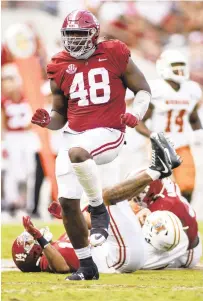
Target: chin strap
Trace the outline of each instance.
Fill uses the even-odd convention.
[[[96,48],[97,47],[94,47],[87,52],[79,56],[74,56],[74,54],[70,55],[76,59],[82,60],[86,60],[87,59],[95,52]]]

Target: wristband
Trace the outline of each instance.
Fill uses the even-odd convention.
[[[42,235],[41,237],[37,239],[37,240],[39,244],[42,248],[42,249],[46,248],[46,247],[49,243]]]

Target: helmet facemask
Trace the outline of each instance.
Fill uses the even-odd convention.
[[[171,63],[171,69],[173,73],[172,78],[175,82],[180,83],[181,83],[188,79],[189,77],[189,73],[187,65],[183,62],[178,62],[176,63]]]
[[[35,244],[35,240],[34,239],[28,232],[24,231],[17,239],[17,243],[23,247],[25,252],[26,253],[28,254],[34,245]]]
[[[61,30],[62,37],[62,41],[66,50],[67,50],[72,57],[76,58],[80,58],[84,59],[89,57],[93,52],[95,48],[95,44],[93,43],[93,39],[95,39],[98,37],[96,35],[97,31],[95,28],[79,30],[75,29],[67,29],[67,28]]]
[[[26,272],[37,272],[41,271],[39,264],[40,263],[40,259],[42,255],[42,247],[34,239],[28,232],[24,231],[21,235],[17,237],[17,238],[14,242],[12,248],[12,256],[14,261],[16,265],[21,271]]]

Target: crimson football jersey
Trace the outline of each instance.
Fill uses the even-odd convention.
[[[9,131],[22,131],[26,129],[31,123],[32,112],[31,107],[27,100],[22,96],[18,102],[15,102],[9,98],[2,97],[1,106],[5,114],[6,124],[6,130]]]
[[[54,79],[57,85],[63,92],[67,98],[68,104],[67,116],[70,129],[80,132],[86,130],[101,127],[108,127],[124,131],[126,126],[121,124],[120,115],[124,113],[126,108],[125,101],[125,97],[126,87],[122,79],[128,63],[130,52],[125,44],[117,40],[104,41],[99,43],[93,55],[88,60],[82,60],[76,59],[70,56],[67,51],[60,52],[53,57],[47,68],[47,74],[49,79]]]
[[[70,268],[72,272],[77,270],[79,267],[79,261],[76,255],[72,245],[69,240],[66,233],[65,233],[55,242],[52,243],[52,246],[62,255],[65,260],[67,264]],[[50,271],[49,266],[49,264],[45,255],[42,255],[41,259],[40,260],[40,265],[41,271]]]
[[[189,246],[190,246],[198,234],[198,226],[195,212],[187,201],[179,196],[179,192],[177,187],[175,183],[168,178],[161,180],[157,180],[151,183],[148,191],[146,196],[143,201],[146,203],[148,208],[153,212],[159,210],[166,210],[171,212],[175,214],[181,221],[184,227],[189,227],[186,231],[189,241]],[[154,201],[152,196],[159,195]]]

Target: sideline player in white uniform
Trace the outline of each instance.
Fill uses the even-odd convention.
[[[2,109],[1,113],[2,121],[2,138],[4,141],[4,146],[8,154],[5,177],[5,185],[4,189],[5,195],[5,200],[7,209],[14,213],[15,209],[25,208],[24,201],[20,195],[19,185],[23,183],[27,183],[27,202],[33,199],[33,193],[35,165],[35,153],[39,147],[39,140],[36,134],[31,129],[31,124],[30,120],[32,115],[31,107],[22,92],[22,80],[20,76],[16,64],[7,64],[2,67],[2,98],[1,105]],[[27,203],[27,210],[32,205]]]
[[[165,50],[157,61],[157,69],[160,79],[149,81],[152,92],[152,101],[148,110],[144,118],[144,122],[141,122],[136,128],[137,131],[145,136],[149,137],[152,132],[158,132],[162,131],[170,137],[174,143],[177,153],[182,157],[183,162],[180,168],[174,170],[174,177],[181,190],[182,194],[190,202],[195,183],[195,171],[194,162],[189,145],[191,133],[197,141],[203,139],[203,132],[201,123],[197,112],[198,106],[202,93],[200,87],[196,82],[189,80],[189,73],[187,60],[178,50]],[[150,118],[151,123],[149,128],[143,123]]]

